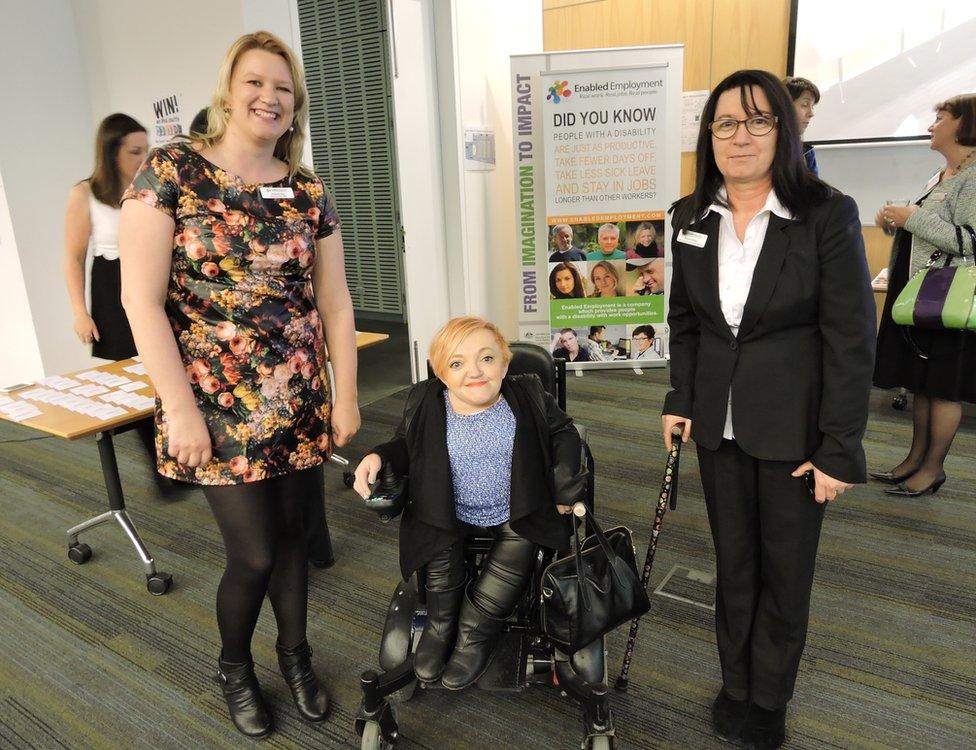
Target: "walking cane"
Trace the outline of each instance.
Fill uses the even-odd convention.
[[[641,578],[642,586],[647,589],[656,551],[657,543],[665,513],[668,507],[672,510],[676,509],[679,461],[681,446],[681,430],[677,429],[672,432],[672,447],[668,457],[658,500],[647,553]],[[632,621],[621,670],[613,687],[620,691],[626,691],[628,687],[628,675],[634,652],[636,639],[640,621],[640,615]]]

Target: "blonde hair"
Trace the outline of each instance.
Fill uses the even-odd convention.
[[[294,87],[294,113],[291,128],[278,139],[273,156],[287,163],[289,170],[289,178],[293,178],[301,171],[311,175],[310,170],[301,163],[308,117],[308,100],[302,68],[290,47],[275,35],[265,31],[258,31],[241,36],[231,45],[224,58],[219,71],[217,85],[208,111],[206,133],[191,134],[190,139],[197,147],[212,147],[219,143],[225,135],[229,119],[227,104],[229,98],[232,75],[241,56],[251,50],[260,49],[281,56],[288,66]]]
[[[429,347],[428,358],[435,375],[440,378],[447,369],[450,359],[461,342],[474,332],[481,330],[488,330],[493,336],[503,359],[506,364],[512,360],[512,354],[506,339],[496,325],[482,318],[475,316],[461,316],[452,319],[439,330],[434,336]]]

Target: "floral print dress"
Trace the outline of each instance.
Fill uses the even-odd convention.
[[[172,265],[165,306],[197,404],[212,436],[213,459],[195,470],[180,464],[168,454],[167,419],[157,398],[155,422],[159,474],[178,480],[205,485],[228,485],[260,480],[321,464],[330,450],[330,398],[322,324],[314,304],[311,277],[317,241],[338,229],[338,217],[320,179],[305,173],[264,185],[250,185],[206,160],[184,141],[154,149],[122,199],[138,199],[175,219]]]

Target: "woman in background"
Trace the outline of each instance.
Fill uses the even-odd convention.
[[[891,319],[891,308],[909,279],[925,265],[935,251],[942,255],[935,265],[940,265],[948,258],[951,265],[971,265],[976,242],[962,226],[976,227],[976,94],[957,96],[937,105],[935,122],[928,129],[931,135],[930,148],[945,157],[945,168],[929,183],[922,197],[911,206],[883,206],[876,215],[877,224],[897,231],[893,243],[890,280],[878,335],[874,385],[883,388],[904,387],[913,393],[913,440],[906,459],[888,471],[871,473],[872,478],[896,486],[886,490],[887,494],[913,497],[938,490],[946,480],[943,465],[963,416],[961,402],[976,403],[976,335],[970,331],[925,329],[899,326]]]
[[[634,247],[626,249],[626,259],[645,258],[655,258],[660,257],[661,253],[657,243],[657,231],[652,222],[641,222],[636,229],[634,233]]]
[[[144,160],[148,150],[148,137],[144,127],[128,115],[117,113],[104,118],[97,128],[94,169],[90,176],[73,187],[69,195],[65,224],[64,275],[74,314],[73,329],[81,343],[92,344],[92,356],[110,360],[121,360],[135,356],[136,350],[129,324],[121,303],[120,269],[118,243],[119,201]],[[93,256],[90,280],[91,311],[86,307],[85,270],[89,247]]]

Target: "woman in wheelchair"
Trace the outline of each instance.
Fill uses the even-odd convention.
[[[581,440],[572,422],[534,375],[506,376],[512,353],[497,326],[480,318],[469,316],[452,319],[434,336],[428,357],[436,377],[415,385],[408,396],[403,417],[393,440],[376,447],[357,467],[354,487],[365,499],[383,464],[390,463],[397,475],[410,475],[400,530],[400,565],[404,581],[423,567],[426,581],[427,619],[414,658],[416,677],[426,683],[440,681],[445,688],[459,691],[475,683],[487,669],[504,622],[512,614],[532,573],[539,545],[563,551],[569,538],[569,524],[560,514],[570,514],[573,503],[585,497],[587,472],[581,460]],[[466,581],[462,547],[467,534],[487,532],[495,539],[476,580]]]

